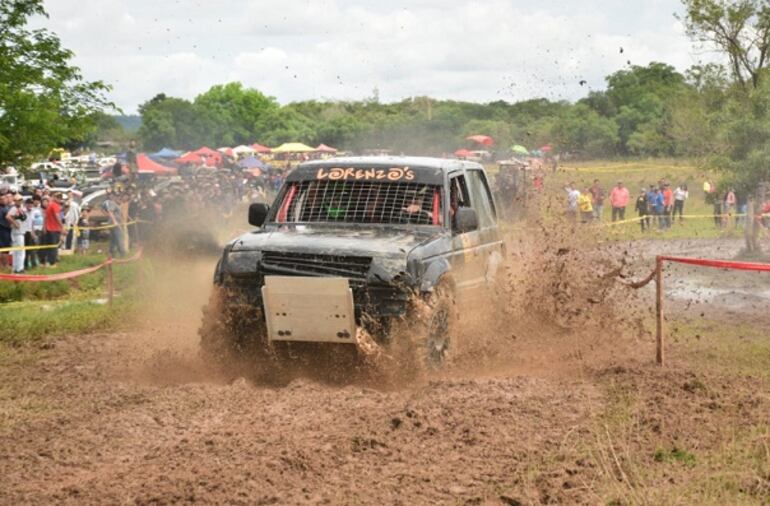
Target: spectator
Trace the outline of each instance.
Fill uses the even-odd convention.
[[[30,246],[36,246],[40,245],[43,231],[43,213],[40,207],[40,200],[36,195],[26,201],[26,210],[28,218],[25,222],[25,245]],[[33,249],[27,251],[25,257],[25,269],[28,270],[37,267],[40,263],[38,251]]]
[[[67,200],[68,204],[65,213],[64,221],[67,232],[65,244],[65,249],[72,250],[74,247],[75,229],[79,221],[81,210],[79,205],[75,200],[74,196]]]
[[[567,215],[569,220],[573,222],[573,223],[577,221],[578,205],[578,199],[580,198],[580,194],[579,190],[577,190],[574,182],[570,182],[568,186],[564,189],[567,191]]]
[[[642,188],[638,197],[637,198],[635,208],[637,212],[640,219],[640,223],[641,231],[644,232],[649,229],[650,225],[648,214],[648,200],[646,188]]]
[[[44,254],[45,263],[50,267],[55,266],[58,262],[58,249],[63,228],[61,213],[62,194],[57,191],[49,201],[45,210],[44,221],[44,237],[43,244],[52,246],[50,248],[42,250]]]
[[[673,192],[674,204],[673,215],[674,219],[679,212],[680,222],[683,221],[683,215],[684,205],[689,196],[687,185],[681,183]]]
[[[623,220],[625,219],[625,210],[628,204],[630,197],[628,189],[624,187],[622,182],[618,181],[616,186],[612,190],[610,196],[610,201],[612,208],[612,221]]]
[[[733,187],[728,190],[725,194],[722,212],[723,216],[723,226],[727,225],[735,212],[737,200]]]
[[[722,207],[723,203],[721,198],[713,198],[713,210],[714,222],[716,226],[720,228],[723,226],[722,215]]]
[[[671,189],[671,185],[667,183],[663,183],[663,222],[666,229],[671,228],[671,213],[674,212],[674,193]]]
[[[12,246],[11,225],[7,219],[7,215],[11,208],[11,194],[6,190],[2,190],[0,193],[0,248],[8,248]],[[8,266],[10,255],[4,252],[0,252],[0,267]]]
[[[586,188],[583,193],[579,195],[578,200],[578,206],[580,211],[581,219],[581,223],[590,223],[594,216],[592,201],[593,199],[590,190],[590,188]]]
[[[77,242],[76,253],[81,255],[86,254],[90,246],[90,240],[89,219],[91,210],[90,207],[86,206],[81,211],[77,225]]]
[[[605,190],[601,186],[598,179],[595,179],[590,189],[590,193],[592,197],[592,205],[593,209],[594,217],[597,221],[601,221],[603,208],[603,204],[605,199]]]
[[[12,197],[13,201],[13,205],[7,209],[6,219],[10,226],[12,242],[12,246],[21,248],[12,252],[13,263],[12,267],[13,273],[19,274],[24,272],[25,261],[24,238],[24,223],[27,219],[27,215],[24,206],[22,194],[17,194]]]
[[[125,254],[125,250],[123,238],[123,217],[121,208],[113,199],[113,195],[109,194],[100,207],[106,212],[109,218],[108,224],[112,226],[109,230],[110,237],[109,252],[112,257],[123,257]]]
[[[665,228],[665,222],[663,216],[665,212],[664,198],[662,193],[658,187],[655,187],[653,193],[652,206],[655,214],[659,229],[661,230]]]

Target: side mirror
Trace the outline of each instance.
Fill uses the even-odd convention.
[[[254,203],[249,206],[248,219],[249,224],[257,227],[261,227],[264,223],[267,216],[269,209],[269,205],[262,203]]]
[[[477,212],[473,208],[467,207],[459,207],[456,212],[454,222],[454,231],[459,234],[470,232],[478,229],[479,225]]]

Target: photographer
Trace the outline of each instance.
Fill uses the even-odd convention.
[[[9,208],[5,218],[10,225],[12,244],[13,247],[24,247],[25,243],[24,238],[25,229],[24,224],[27,217],[23,202],[23,198],[21,194],[16,194],[13,198],[13,207]],[[24,272],[25,251],[22,249],[12,251],[13,265],[13,273],[19,274]]]

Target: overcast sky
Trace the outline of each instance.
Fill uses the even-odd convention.
[[[358,99],[371,96],[376,86],[383,102],[419,95],[484,102],[499,99],[513,101],[536,97],[575,100],[593,89],[603,89],[606,75],[631,64],[645,65],[651,61],[664,61],[682,70],[710,56],[694,49],[673,13],[681,10],[679,0],[647,0],[638,3],[625,0],[510,0],[447,1],[435,0],[393,1],[301,0],[45,0],[50,19],[43,23],[59,35],[64,45],[76,53],[75,61],[88,80],[102,79],[113,86],[112,98],[127,114],[159,92],[190,99],[218,83],[240,81],[278,99],[282,103],[305,99]]]

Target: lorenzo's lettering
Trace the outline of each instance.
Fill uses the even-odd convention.
[[[333,168],[327,169],[323,168],[319,168],[316,174],[316,179],[321,180],[364,180],[413,181],[415,176],[413,170],[407,167],[401,168],[394,167],[387,169],[377,169]]]

